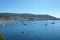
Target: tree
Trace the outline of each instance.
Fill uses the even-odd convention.
[[[1,32],[0,33],[0,40],[5,40],[5,39]]]

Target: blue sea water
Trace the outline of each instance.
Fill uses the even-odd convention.
[[[56,21],[58,20],[54,21],[20,21],[12,22],[4,23],[0,23],[0,32],[2,32],[6,40],[60,40],[60,21]]]

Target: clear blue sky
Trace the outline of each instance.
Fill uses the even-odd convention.
[[[53,16],[60,17],[60,0],[0,0],[0,12],[5,12],[18,13],[26,13],[39,14],[48,14]]]

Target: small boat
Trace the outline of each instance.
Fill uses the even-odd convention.
[[[34,24],[36,24],[35,22]]]
[[[28,24],[24,24],[22,25],[26,25]]]
[[[47,24],[44,25],[47,26]]]
[[[25,31],[20,32],[23,34],[24,32]]]
[[[55,22],[50,23],[53,24],[55,24]]]
[[[21,23],[24,23],[22,20]]]

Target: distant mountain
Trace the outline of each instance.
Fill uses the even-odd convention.
[[[8,17],[8,19],[14,17],[16,18],[16,21],[18,17],[19,20],[57,20],[57,18],[49,15],[37,15],[25,13],[20,14],[14,13],[0,13],[0,18],[3,18],[1,17],[6,18]],[[59,19],[58,18],[58,20],[59,20]]]

